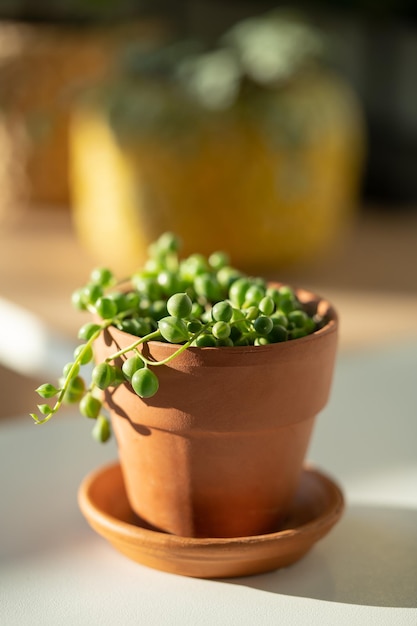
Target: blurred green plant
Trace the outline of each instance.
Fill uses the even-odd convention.
[[[297,14],[279,10],[239,22],[222,35],[211,47],[200,41],[190,40],[172,41],[161,47],[136,41],[127,45],[120,56],[117,75],[86,94],[86,102],[99,103],[101,109],[107,112],[111,125],[119,138],[127,139],[136,133],[163,134],[181,131],[186,127],[201,123],[210,115],[227,111],[236,106],[250,115],[262,115],[262,95],[284,87],[299,74],[323,64],[326,57],[326,43],[324,34]]]

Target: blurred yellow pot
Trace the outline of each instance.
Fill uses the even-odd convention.
[[[131,134],[127,140],[120,140],[109,121],[108,111],[97,102],[81,105],[72,116],[72,185],[74,220],[81,240],[99,263],[110,265],[120,273],[129,272],[144,260],[146,247],[164,231],[174,231],[182,238],[184,255],[197,251],[207,254],[216,249],[228,250],[235,265],[250,271],[268,271],[322,254],[337,241],[356,206],[364,157],[364,133],[360,108],[350,88],[336,76],[322,70],[300,75],[280,89],[266,91],[256,100],[255,109],[248,115],[248,106],[242,98],[227,111],[201,114],[197,123],[173,133],[159,132]]]

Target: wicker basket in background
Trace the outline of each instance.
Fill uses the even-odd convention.
[[[103,27],[95,26],[59,26],[11,22],[0,22],[0,179],[3,191],[0,200],[0,215],[14,206],[28,205],[57,206],[69,207],[70,201],[68,175],[68,120],[72,97],[79,89],[100,78],[110,71],[121,43],[125,44],[129,37],[155,36],[159,29],[155,24],[141,23]]]

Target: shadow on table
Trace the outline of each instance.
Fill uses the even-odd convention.
[[[279,594],[312,598],[320,600],[362,605],[412,608],[417,606],[417,510],[362,506],[350,506],[342,519],[329,535],[316,545],[305,558],[288,568],[256,576],[232,579],[227,582]]]

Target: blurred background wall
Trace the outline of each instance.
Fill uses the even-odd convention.
[[[330,0],[295,2],[268,2],[246,1],[213,2],[205,1],[190,3],[190,27],[212,33],[237,19],[278,6],[298,8],[327,34],[332,49],[334,66],[349,80],[359,95],[365,110],[368,133],[369,151],[363,187],[363,197],[366,202],[377,203],[380,208],[391,209],[395,206],[412,207],[417,198],[417,3],[413,0]]]
[[[377,202],[379,207],[406,206],[414,205],[417,195],[417,6],[414,0],[342,0],[331,2],[326,0],[288,3],[251,0],[198,0],[194,2],[183,0],[172,2],[161,0],[154,2],[142,0],[6,0],[0,0],[0,19],[5,20],[73,25],[80,30],[94,23],[115,25],[127,21],[159,18],[180,34],[213,38],[237,20],[263,12],[277,6],[288,6],[302,10],[315,23],[319,24],[329,36],[333,51],[333,64],[347,77],[359,94],[365,110],[369,142],[369,151],[363,187],[365,201]]]

